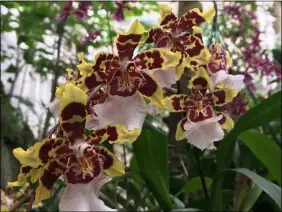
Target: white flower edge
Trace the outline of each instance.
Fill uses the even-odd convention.
[[[190,144],[202,150],[207,149],[215,149],[215,147],[213,143],[220,140],[224,137],[224,132],[218,122],[222,117],[222,115],[220,115],[202,121],[196,122],[192,122],[188,120],[187,121],[183,126],[185,131],[185,136]]]

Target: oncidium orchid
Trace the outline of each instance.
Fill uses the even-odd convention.
[[[210,88],[210,79],[205,69],[202,66],[196,73],[196,74],[191,80],[190,86],[192,90],[191,96],[182,94],[169,96],[164,99],[168,110],[171,112],[186,112],[186,117],[181,120],[178,124],[176,134],[176,140],[182,140],[186,137],[188,143],[201,149],[211,149],[215,148],[213,142],[221,140],[224,135],[223,129],[230,129],[234,126],[232,119],[226,114],[215,110],[214,106],[222,106],[231,101],[237,94],[237,90],[226,88],[213,90],[213,92],[209,92]]]
[[[92,132],[89,136],[85,136],[84,132],[86,117],[86,111],[87,95],[80,89],[71,83],[67,83],[57,88],[56,95],[59,100],[60,114],[59,131],[56,136],[56,138],[48,137],[41,142],[34,143],[34,146],[25,151],[21,148],[17,148],[12,151],[21,164],[21,170],[17,181],[9,184],[12,186],[24,185],[29,177],[31,183],[37,183],[34,205],[38,205],[41,201],[50,197],[50,190],[57,179],[62,175],[67,186],[64,194],[61,199],[60,210],[66,211],[73,210],[77,211],[110,210],[98,198],[98,193],[101,186],[111,179],[103,174],[104,170],[109,176],[118,176],[124,174],[124,167],[117,157],[105,148],[96,145],[106,140],[113,142],[119,142],[132,141],[136,136],[133,131],[129,132],[124,126],[118,125],[107,126],[99,130]],[[79,205],[76,205],[77,201],[79,201]]]
[[[128,32],[118,34],[116,44],[117,45],[118,57],[111,54],[103,53],[97,54],[95,63],[93,67],[99,64],[99,68],[94,73],[103,73],[107,76],[98,79],[105,79],[105,81],[107,92],[107,100],[103,103],[94,105],[93,109],[96,115],[95,119],[98,119],[99,124],[94,127],[95,130],[109,124],[121,124],[125,126],[130,130],[137,129],[141,129],[147,112],[147,106],[144,100],[144,97],[148,99],[151,103],[163,108],[164,106],[162,102],[163,96],[163,92],[162,88],[152,75],[143,71],[149,69],[153,71],[161,69],[165,70],[178,64],[181,56],[180,52],[173,52],[167,48],[154,48],[140,53],[133,56],[135,50],[138,45],[142,35],[145,31],[141,23],[137,20],[132,23],[132,24]],[[90,84],[90,76],[92,81],[91,84],[96,84],[98,78],[92,74],[89,67],[83,63],[77,66],[81,72],[88,74],[84,81],[86,85]],[[87,86],[89,90],[91,88]]]
[[[240,91],[243,85],[244,75],[232,75],[228,73],[228,66],[232,65],[232,60],[231,60],[229,52],[225,50],[218,44],[212,44],[209,49],[211,53],[211,58],[207,66],[208,70],[211,80],[212,87],[220,86],[220,83],[223,87],[227,88],[234,89]]]
[[[119,176],[125,173],[123,165],[115,155],[102,146],[102,142],[106,141],[110,143],[127,142],[134,142],[140,134],[147,114],[149,105],[153,110],[166,109],[172,112],[186,112],[186,116],[178,122],[175,138],[179,140],[187,139],[188,143],[202,150],[207,149],[215,149],[214,142],[221,140],[224,136],[224,130],[232,129],[234,124],[232,119],[221,110],[221,106],[231,102],[241,88],[243,81],[243,75],[231,75],[228,71],[231,61],[229,53],[217,44],[212,44],[209,49],[204,44],[202,37],[202,30],[199,26],[202,22],[210,23],[215,13],[214,8],[203,13],[198,9],[192,9],[177,19],[168,5],[160,5],[160,27],[146,30],[138,20],[134,21],[127,32],[118,34],[116,41],[117,54],[102,52],[96,54],[93,63],[85,61],[83,53],[78,54],[79,61],[76,70],[68,69],[65,77],[67,82],[58,87],[56,91],[56,98],[50,105],[50,110],[59,117],[58,123],[47,133],[47,137],[40,142],[36,142],[33,146],[25,151],[21,148],[14,149],[13,153],[21,164],[20,173],[17,181],[9,183],[10,186],[21,186],[29,181],[36,188],[34,205],[38,205],[41,201],[49,198],[54,184],[61,176],[66,186],[59,205],[60,211],[108,211],[115,210],[108,207],[99,198],[99,193],[101,186],[110,181],[112,176]],[[191,90],[191,95],[181,94],[164,97],[163,88],[168,88],[180,79],[186,66],[192,71],[193,75],[187,87]],[[153,48],[138,53],[138,47],[145,43],[153,43]]]
[[[206,65],[210,58],[210,54],[208,50],[205,46],[203,42],[201,34],[202,30],[198,25],[204,22],[210,23],[215,13],[214,8],[204,13],[200,12],[199,9],[194,9],[190,10],[178,19],[176,17],[172,12],[171,6],[165,5],[160,5],[160,14],[161,16],[159,20],[161,28],[151,28],[148,33],[145,43],[153,43],[155,47],[162,48],[170,48],[173,52],[177,51],[181,52],[181,59],[179,64],[175,67],[171,68],[164,73],[160,70],[153,73],[153,74],[160,82],[164,87],[169,87],[177,81],[181,76],[186,66],[193,69],[202,65]]]

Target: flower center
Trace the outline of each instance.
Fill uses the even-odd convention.
[[[85,149],[85,155],[81,157],[77,157],[77,160],[82,173],[82,177],[84,180],[86,176],[89,175],[91,176],[89,177],[93,177],[93,172],[94,168],[92,162],[87,158],[90,156],[94,155],[95,153],[95,151],[90,147],[89,147]]]

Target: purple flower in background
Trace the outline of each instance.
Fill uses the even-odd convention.
[[[115,13],[113,14],[112,18],[115,20],[119,22],[124,20],[124,9],[126,9],[131,10],[131,9],[128,5],[128,3],[131,1],[116,1],[114,2],[116,7],[117,8]]]
[[[248,102],[244,100],[244,98],[246,94],[244,93],[239,93],[230,103],[226,104],[223,108],[224,112],[226,112],[229,116],[233,117],[237,117],[243,115],[246,111],[246,107],[248,104]]]
[[[58,16],[57,15],[56,20],[61,21],[66,20],[67,18],[70,14],[72,6],[72,1],[67,1],[63,9],[62,13]]]
[[[87,36],[81,43],[82,45],[86,45],[89,41],[95,41],[97,37],[101,34],[101,31],[88,31],[88,35]]]
[[[248,89],[252,93],[254,93],[255,89],[253,82],[253,79],[250,73],[257,73],[260,77],[267,76],[274,76],[278,78],[276,79],[281,79],[281,66],[277,62],[272,60],[267,52],[262,46],[261,34],[264,33],[258,29],[259,23],[256,15],[254,11],[249,10],[244,7],[234,3],[235,4],[224,5],[223,11],[228,15],[232,16],[232,19],[237,21],[238,25],[236,35],[236,37],[241,37],[241,40],[247,42],[242,44],[240,48],[246,68],[244,71],[245,78],[244,81]],[[248,18],[252,21],[246,25],[246,18]],[[248,34],[244,34],[245,31]]]
[[[78,9],[74,11],[75,16],[79,19],[83,19],[86,18],[87,14],[87,11],[90,5],[91,7],[92,3],[90,2],[79,2]]]

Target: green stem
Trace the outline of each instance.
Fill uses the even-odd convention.
[[[202,185],[207,201],[209,201],[209,198],[207,186],[205,181],[203,169],[201,164],[198,151],[199,151],[198,149],[194,148],[195,157],[196,159],[197,165],[199,172],[201,180]]]

